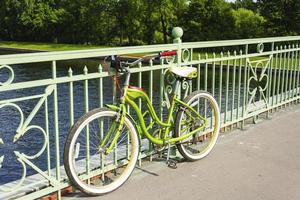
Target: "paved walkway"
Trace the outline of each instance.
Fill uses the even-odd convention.
[[[79,194],[74,194],[68,197],[64,197],[64,200],[82,199],[97,200],[166,200],[234,200],[300,200],[300,106],[296,105],[272,115],[272,120],[264,120],[255,125],[249,125],[245,131],[236,130],[220,138],[215,148],[209,156],[199,161],[191,163],[184,162],[179,164],[176,170],[168,168],[162,162],[154,162],[143,165],[142,169],[136,169],[133,176],[119,189],[110,194],[100,197],[84,197]]]

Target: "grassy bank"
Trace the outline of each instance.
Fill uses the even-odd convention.
[[[104,48],[106,46],[87,45],[68,44],[64,44],[44,43],[38,43],[26,42],[22,42],[8,41],[10,42],[4,41],[0,41],[0,48],[7,48],[22,49],[27,50],[46,51],[58,51],[75,50],[94,49],[100,48]]]
[[[91,49],[104,48],[108,46],[106,46],[88,45],[70,44],[66,44],[44,43],[24,42],[6,41],[0,41],[0,48],[7,48],[27,50],[35,51],[55,51],[78,50]],[[294,69],[294,67],[295,63],[299,63],[299,59],[295,58],[287,58],[282,55],[280,56],[281,55],[276,56],[275,54],[272,60],[272,66],[278,68],[283,68],[285,64],[286,65],[289,65],[285,68],[287,69]],[[200,54],[201,59],[205,59],[206,55],[207,54],[203,53],[193,52],[193,60],[198,60]],[[229,61],[223,61],[224,66],[228,65],[233,66],[235,61],[230,59]],[[256,60],[267,59],[268,59],[267,55],[266,57],[253,57],[250,59],[252,62]],[[145,54],[140,53],[142,54],[131,54],[127,56],[138,57],[142,56]],[[208,53],[207,55],[209,59],[213,58],[213,54],[212,53]],[[217,52],[216,57],[216,58],[220,58],[222,56],[218,53]],[[236,65],[238,66],[240,61],[238,58],[236,61]],[[241,65],[244,65],[246,59],[242,59],[242,61]],[[228,54],[224,53],[224,58],[226,58]],[[220,62],[215,63],[220,65]],[[260,64],[258,67],[261,68]],[[233,56],[232,53],[231,56]]]

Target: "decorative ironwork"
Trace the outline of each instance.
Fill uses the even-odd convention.
[[[10,66],[6,65],[1,65],[0,67],[0,71],[6,69],[7,69],[9,74],[8,73],[8,77],[6,81],[4,82],[0,82],[0,86],[8,85],[12,83],[14,79],[14,72],[12,68]]]
[[[163,75],[164,73],[164,99],[162,103],[163,107],[165,107],[169,108],[170,104],[170,95],[173,94],[174,90],[175,82],[176,82],[176,78],[175,78],[173,73],[172,73],[167,69],[165,69]],[[189,81],[182,81],[181,84],[181,95],[182,93],[184,98],[185,97],[189,94],[191,87],[191,82]]]
[[[191,82],[184,80],[186,81],[182,81],[181,87],[183,91],[182,91],[184,94],[183,98],[184,97],[185,97],[189,94],[191,86]]]
[[[263,43],[259,43],[257,46],[257,52],[259,53],[263,53],[264,49],[264,44]]]
[[[8,187],[0,187],[0,191],[6,192],[10,192],[18,189],[23,183],[25,179],[27,173],[27,169],[26,164],[30,166],[41,174],[41,172],[38,167],[33,164],[30,160],[36,159],[36,158],[40,157],[45,150],[48,144],[47,134],[44,128],[40,126],[36,125],[30,125],[32,120],[43,105],[47,106],[45,103],[48,96],[53,92],[54,88],[53,86],[48,86],[45,91],[45,94],[41,95],[40,99],[27,118],[25,120],[24,114],[21,108],[17,104],[13,103],[4,103],[0,105],[0,109],[7,107],[11,107],[18,112],[20,117],[20,121],[13,139],[14,143],[18,142],[21,138],[31,130],[35,130],[42,133],[43,144],[40,150],[36,153],[32,155],[28,155],[24,153],[18,151],[14,151],[15,156],[17,157],[17,161],[22,165],[23,171],[22,176],[14,186]],[[0,170],[5,160],[5,155],[0,157]],[[0,145],[4,143],[3,139],[0,138]],[[47,177],[43,176],[51,181],[52,178],[47,176]]]
[[[165,60],[167,64],[173,64],[176,60],[176,56],[167,56],[169,57],[165,57],[164,60]]]
[[[170,72],[169,69],[165,69],[163,73],[164,81],[164,99],[161,106],[169,108],[170,106],[170,100],[169,96],[174,92],[174,90],[173,88],[176,81],[175,77],[174,77],[173,73]]]
[[[182,55],[181,55],[183,62],[188,62],[191,58],[191,54],[189,50],[190,49],[186,49],[182,50]]]
[[[270,64],[272,57],[271,55],[268,59],[258,60],[252,61],[251,62],[249,58],[247,58],[247,66],[248,64],[250,70],[250,74],[247,87],[249,96],[250,96],[246,109],[248,113],[255,111],[262,108],[263,107],[268,107],[268,102],[265,94],[269,84],[269,75],[267,74]]]

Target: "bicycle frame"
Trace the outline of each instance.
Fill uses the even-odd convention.
[[[207,120],[203,117],[195,110],[191,107],[182,101],[178,99],[176,94],[171,98],[171,102],[170,107],[168,110],[168,114],[166,122],[161,121],[158,117],[149,98],[146,93],[140,90],[136,89],[132,89],[128,88],[127,94],[125,97],[125,102],[131,106],[137,114],[138,120],[138,125],[141,129],[143,134],[153,143],[161,145],[169,144],[167,143],[173,144],[176,142],[181,141],[191,136],[197,132],[203,130],[207,124]],[[173,125],[172,121],[173,117],[173,112],[176,106],[186,109],[189,109],[190,111],[195,113],[198,117],[204,121],[204,124],[200,127],[183,136],[179,137],[172,137],[168,135],[173,129]],[[147,107],[147,111],[149,111],[150,115],[154,122],[160,125],[162,130],[164,130],[161,138],[155,138],[148,130],[145,124],[144,117],[141,111],[138,106],[133,100],[141,98],[146,102]]]
[[[109,154],[113,149],[122,129],[126,115],[134,121],[132,117],[128,113],[126,107],[126,103],[133,108],[137,115],[138,119],[136,124],[139,134],[144,134],[152,143],[160,145],[173,144],[177,142],[182,141],[188,138],[197,132],[202,130],[206,127],[207,123],[207,118],[203,117],[194,109],[178,98],[179,94],[180,81],[178,79],[176,83],[175,91],[171,100],[170,106],[168,110],[168,114],[166,122],[161,121],[156,113],[154,108],[147,94],[142,90],[138,88],[133,88],[129,87],[130,72],[128,72],[124,86],[123,91],[124,91],[123,95],[121,99],[121,103],[119,106],[111,105],[105,105],[113,110],[117,111],[119,114],[116,121],[120,122],[116,133],[111,143],[107,149],[106,148],[105,154]],[[204,121],[203,125],[187,134],[179,137],[168,136],[173,129],[172,118],[173,120],[173,112],[176,106],[183,109],[188,109],[192,112],[196,114],[197,117]],[[147,107],[147,111],[150,115],[153,121],[152,125],[156,123],[161,126],[160,130],[163,130],[161,138],[156,138],[149,132],[147,127],[145,123],[144,116],[141,111],[139,107],[135,102],[135,100],[140,98],[146,103]],[[100,150],[104,147],[111,135],[114,128],[111,129],[100,145]]]

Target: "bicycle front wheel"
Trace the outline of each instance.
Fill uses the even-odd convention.
[[[220,124],[220,112],[216,100],[208,92],[202,91],[195,91],[184,99],[184,102],[187,104],[200,114],[207,121],[206,126],[202,130],[197,132],[190,137],[176,144],[179,151],[183,157],[190,161],[198,160],[206,156],[213,148],[217,140],[219,134]],[[204,120],[197,116],[197,114],[190,109],[185,107],[179,110],[176,117],[175,126],[175,136],[178,137],[185,135],[205,125]]]
[[[108,148],[112,141],[119,126],[117,118],[118,113],[114,111],[104,108],[95,109],[83,115],[71,129],[66,141],[64,151],[64,164],[66,172],[73,185],[86,194],[95,196],[111,192],[119,187],[127,180],[134,169],[138,157],[139,149],[139,143],[137,134],[134,126],[130,120],[126,117],[123,127],[112,152],[106,156],[103,149]],[[105,147],[100,148],[101,143],[105,143]]]

